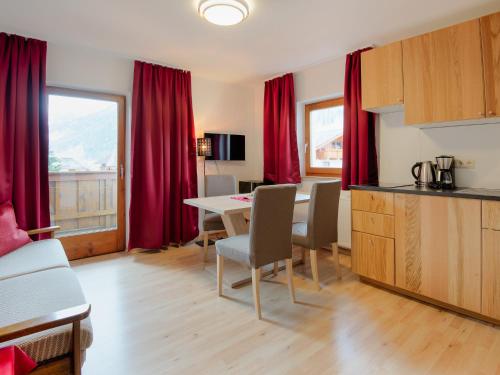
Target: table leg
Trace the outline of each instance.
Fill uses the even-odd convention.
[[[249,226],[245,219],[244,215],[241,213],[222,215],[222,219],[228,236],[234,236],[248,233]]]

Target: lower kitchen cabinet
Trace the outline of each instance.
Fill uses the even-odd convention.
[[[483,262],[482,273],[482,303],[481,314],[500,320],[500,231],[483,229],[483,247],[482,258]]]
[[[353,231],[352,234],[352,269],[355,273],[386,284],[394,285],[394,239]]]
[[[481,200],[404,194],[395,194],[395,285],[402,289],[471,311],[481,313]]]

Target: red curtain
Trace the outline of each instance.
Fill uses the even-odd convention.
[[[0,202],[11,201],[14,207],[17,221],[20,227],[24,230],[50,226],[48,170],[48,123],[46,81],[46,42],[3,33],[0,33]]]
[[[197,197],[196,142],[193,116],[190,73],[183,71],[136,61],[135,64],[132,109],[131,170],[131,199],[129,215],[130,233],[128,248],[141,248],[154,249],[173,243],[185,243],[198,236],[198,209],[183,204],[183,199]]]
[[[360,50],[347,55],[346,60],[344,94],[344,122],[343,147],[342,189],[347,190],[349,185],[354,184],[372,184],[378,182],[378,169],[375,134],[375,117],[373,113],[367,112],[362,110],[361,97],[361,53],[365,50]]]
[[[287,75],[265,82],[264,110],[264,180],[277,184],[286,183],[301,183],[296,131],[296,122],[294,84],[293,74],[285,74]]]

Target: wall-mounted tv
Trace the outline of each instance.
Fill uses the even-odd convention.
[[[203,137],[211,139],[212,152],[212,156],[207,156],[205,160],[220,160],[245,161],[245,136],[243,135],[230,134],[210,133],[205,133]]]

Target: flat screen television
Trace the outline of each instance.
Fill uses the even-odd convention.
[[[245,160],[245,136],[243,135],[230,134],[212,133],[205,133],[203,137],[211,139],[212,156],[207,156],[205,160],[220,160],[243,161]]]

